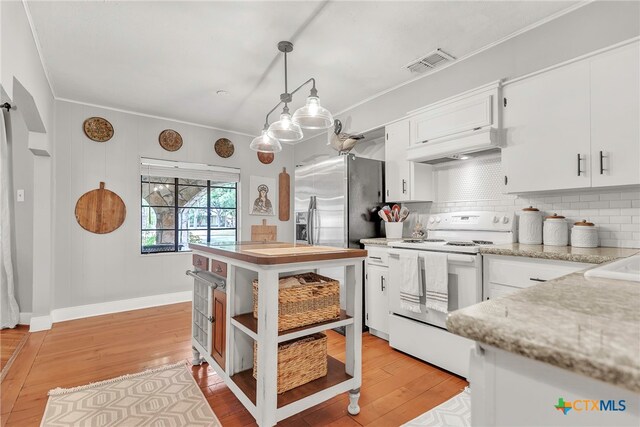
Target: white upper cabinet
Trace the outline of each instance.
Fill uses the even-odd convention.
[[[591,152],[592,187],[640,184],[640,53],[638,42],[597,56],[591,62]]]
[[[600,53],[566,65],[505,84],[503,89],[504,103],[503,112],[505,143],[502,152],[502,163],[505,176],[505,191],[511,193],[640,184],[640,99],[640,71],[639,43],[635,41],[627,45]]]
[[[525,192],[590,187],[589,142],[590,134],[589,123],[589,63],[579,62],[506,85],[503,89],[503,95],[506,102],[503,112],[503,119],[506,144],[502,150],[502,162],[507,192]]]
[[[407,161],[406,152],[410,142],[410,127],[409,120],[404,120],[388,125],[385,129],[385,202],[433,201],[434,191],[432,171],[431,165]]]
[[[481,128],[493,125],[492,102],[492,95],[485,93],[442,105],[437,105],[411,117],[411,143],[416,144]]]

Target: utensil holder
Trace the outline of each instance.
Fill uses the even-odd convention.
[[[402,222],[386,222],[385,224],[386,236],[389,239],[401,239],[402,237],[403,231],[403,227],[404,223]]]

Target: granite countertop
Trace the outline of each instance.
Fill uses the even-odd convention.
[[[640,296],[640,283],[636,282],[596,278],[585,278],[581,272],[572,274],[453,312],[448,316],[447,328],[452,333],[514,353],[594,378],[636,392],[640,392]]]
[[[402,238],[398,239],[399,238],[393,239],[388,239],[385,237],[381,237],[379,238],[368,238],[362,239],[361,238],[360,243],[364,245],[371,245],[386,246],[390,242],[403,240]]]
[[[482,246],[480,252],[484,255],[494,255],[517,256],[546,259],[598,264],[630,256],[640,251],[640,249],[614,248],[613,247],[581,248],[564,246],[524,245],[526,244],[513,243],[493,246]]]

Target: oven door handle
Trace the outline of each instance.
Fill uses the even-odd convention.
[[[454,262],[459,262],[472,263],[476,260],[476,256],[465,255],[449,254],[448,256],[448,260]]]

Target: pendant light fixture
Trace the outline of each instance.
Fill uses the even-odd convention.
[[[278,152],[283,149],[279,141],[292,142],[301,140],[304,136],[301,128],[312,129],[327,129],[333,125],[333,118],[330,112],[320,104],[315,79],[311,78],[289,93],[288,86],[287,54],[293,51],[293,44],[288,41],[282,41],[278,43],[278,50],[284,53],[284,65],[285,91],[280,96],[280,101],[266,116],[264,128],[261,135],[255,138],[250,145],[251,149],[262,152]],[[305,105],[294,112],[292,117],[289,111],[288,105],[292,100],[292,95],[311,82],[312,86]],[[279,120],[269,125],[269,115],[283,104],[284,106]]]

